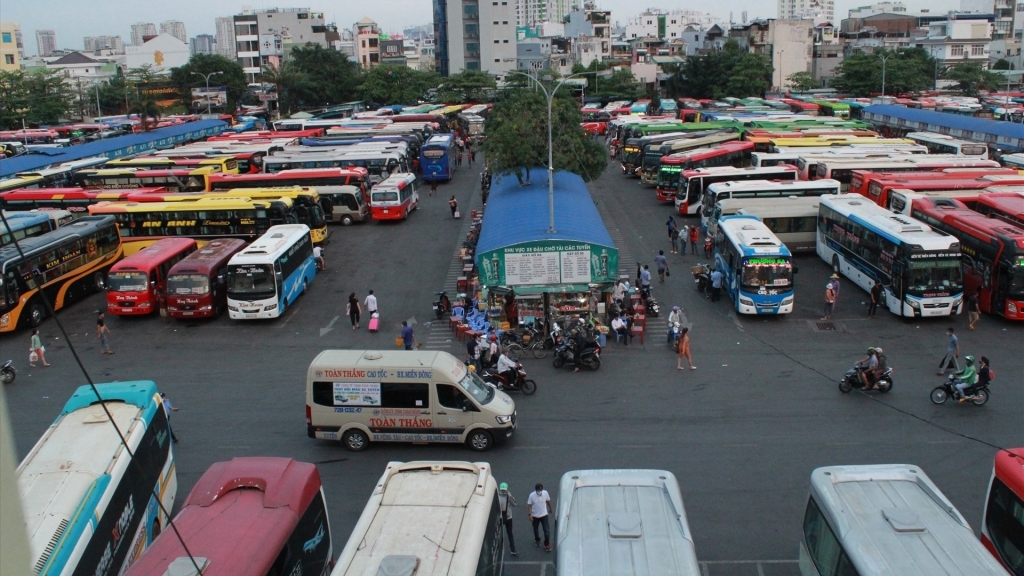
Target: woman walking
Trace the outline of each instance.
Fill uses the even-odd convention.
[[[449,201],[449,204],[453,218],[457,218],[458,208],[458,204],[456,199],[454,195],[452,195]]]
[[[683,327],[681,330],[681,335],[678,347],[678,354],[677,369],[683,370],[682,363],[682,359],[685,357],[687,361],[688,365],[691,370],[695,370],[697,368],[692,364],[692,360],[690,350],[690,338],[688,334],[688,327]]]
[[[349,315],[352,325],[353,330],[358,329],[359,328],[360,314],[360,304],[355,292],[352,292],[348,300],[347,309],[347,314]]]
[[[31,337],[30,352],[38,356],[38,358],[42,363],[45,368],[51,365],[45,361],[44,348],[42,344],[38,329],[34,329]],[[35,368],[35,364],[31,362],[31,357],[30,359],[30,366]]]

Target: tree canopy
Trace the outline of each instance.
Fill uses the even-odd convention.
[[[74,106],[76,99],[71,87],[66,83],[62,72],[55,70],[27,73],[19,71],[0,71],[0,126],[4,129],[20,129],[23,125],[35,125],[56,123],[65,118]]]
[[[951,67],[942,74],[943,79],[951,80],[957,82],[957,89],[963,96],[977,96],[982,89],[994,90],[1004,85],[1006,80],[1003,76],[990,72],[977,63],[963,62]]]
[[[349,60],[347,56],[339,51],[327,49],[316,44],[303,47],[295,47],[290,51],[286,65],[292,68],[296,75],[297,81],[290,91],[295,104],[300,107],[313,107],[330,105],[355,100],[357,96],[357,89],[361,82],[362,74],[357,63]]]
[[[819,83],[810,72],[804,71],[800,71],[788,76],[786,80],[786,86],[789,90],[801,92],[811,90],[820,87]]]
[[[465,70],[442,79],[436,91],[436,100],[440,102],[455,104],[474,102],[481,102],[490,100],[496,89],[496,80],[489,74],[482,71]]]
[[[227,88],[227,111],[234,110],[242,96],[248,89],[247,80],[242,68],[237,62],[221,55],[197,54],[192,56],[185,65],[170,69],[170,81],[178,90],[181,99],[187,106],[191,104],[191,89],[196,88],[206,88],[205,75],[220,72],[214,76],[210,77],[210,87],[223,86]]]
[[[903,93],[920,91],[934,86],[937,67],[936,61],[925,50],[918,48],[909,48],[896,51],[859,52],[847,56],[836,69],[836,77],[831,80],[830,85],[839,91],[859,97],[863,97],[882,92],[882,80],[883,56],[885,59],[885,93],[892,95]]]
[[[773,69],[766,55],[744,51],[735,40],[730,39],[724,45],[722,50],[688,58],[677,74],[681,77],[672,83],[683,97],[719,99],[728,96],[739,98],[754,96],[764,96],[765,91],[770,87]]]
[[[438,86],[442,80],[437,73],[418,71],[403,65],[389,65],[383,64],[370,70],[364,74],[362,83],[359,87],[358,93],[363,100],[386,105],[397,104],[412,105],[423,99],[427,91]]]

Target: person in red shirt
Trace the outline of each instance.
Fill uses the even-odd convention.
[[[691,226],[689,233],[689,239],[691,247],[691,254],[696,255],[697,242],[699,238],[699,232],[697,226]]]

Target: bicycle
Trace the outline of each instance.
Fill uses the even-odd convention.
[[[546,345],[546,341],[543,339],[532,339],[528,344],[522,344],[514,342],[505,346],[505,354],[511,359],[518,362],[526,351],[530,351],[535,359],[545,359],[549,349]]]

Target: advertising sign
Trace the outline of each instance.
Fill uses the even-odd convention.
[[[339,382],[333,382],[333,401],[335,406],[380,406],[381,402],[381,387],[379,383]]]
[[[618,254],[615,248],[585,243],[550,241],[542,241],[506,247],[481,254],[478,265],[481,284],[488,286],[511,286],[606,283],[615,281],[618,268]]]
[[[220,108],[225,107],[227,103],[227,91],[226,87],[211,86],[208,91],[205,87],[196,88],[192,88],[191,92],[192,98],[192,109]]]

